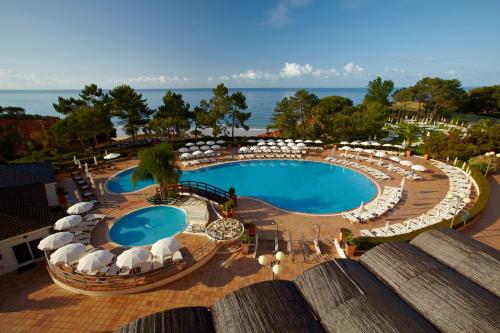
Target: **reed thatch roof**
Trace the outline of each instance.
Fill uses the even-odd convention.
[[[411,243],[412,244],[444,264],[452,268],[464,276],[478,284],[498,296],[500,296],[500,251],[490,247],[476,240],[461,233],[445,228],[437,230],[431,230],[421,234],[414,239]]]
[[[310,269],[297,277],[294,281],[303,295],[319,318],[327,331],[332,332],[433,332],[437,331],[429,323],[394,294],[391,290],[378,280],[357,262],[349,260],[339,260],[326,262]]]
[[[214,332],[214,329],[211,316],[207,307],[184,307],[156,313],[133,321],[118,330],[119,333],[154,332],[197,333],[209,333]]]
[[[293,282],[280,280],[257,283],[228,294],[208,308],[183,308],[157,313],[130,323],[118,331],[122,333],[143,332],[224,332],[251,333],[284,332],[428,332],[500,332],[500,300],[493,292],[498,288],[499,253],[451,230],[431,230],[420,235],[411,243],[386,243],[366,252],[359,261],[345,260],[328,261],[312,268],[298,276]]]
[[[498,297],[441,263],[412,245],[405,243],[385,243],[369,251],[359,258],[360,263],[367,268],[394,291],[397,295],[416,310],[440,330],[450,332],[494,332],[500,330],[500,303]]]
[[[310,311],[306,302],[292,282],[281,280],[276,280],[257,283],[238,290],[224,297],[211,306],[215,329],[219,332],[231,332],[235,333],[248,332],[325,332]]]

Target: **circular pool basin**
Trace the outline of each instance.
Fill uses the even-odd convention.
[[[183,231],[187,226],[187,217],[185,211],[175,207],[169,206],[155,206],[136,210],[119,218],[116,223],[114,223],[109,232],[109,236],[110,240],[121,245],[128,246],[139,246],[150,245],[160,239],[173,236],[179,232]]]
[[[367,177],[360,173],[348,168],[320,162],[283,160],[257,160],[251,161],[234,162],[205,167],[190,171],[183,171],[180,178],[181,181],[189,180],[207,183],[225,190],[234,187],[238,196],[246,196],[256,198],[274,206],[288,211],[312,214],[332,214],[353,209],[359,206],[362,202],[366,203],[374,198],[377,193],[377,186]],[[107,184],[109,190],[115,192],[124,192],[137,191],[155,183],[152,181],[144,181],[141,185],[132,186],[130,174],[134,171],[129,169],[113,177]]]

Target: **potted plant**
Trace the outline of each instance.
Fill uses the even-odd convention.
[[[344,233],[345,245],[345,249],[347,257],[353,257],[355,253],[357,244],[358,243],[356,239],[353,236],[353,235],[351,231],[346,229]]]
[[[248,254],[249,252],[250,241],[250,237],[248,233],[246,232],[242,234],[241,239],[241,246],[242,254]]]
[[[223,214],[227,217],[232,217],[234,216],[234,212],[235,202],[233,199],[228,199],[223,205]]]

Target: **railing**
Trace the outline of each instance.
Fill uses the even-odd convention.
[[[168,186],[166,190],[178,193],[183,193],[196,194],[218,203],[222,204],[227,201],[230,197],[229,193],[222,189],[212,185],[203,182],[191,181],[182,181],[177,184]],[[159,194],[159,189],[157,189],[157,194]]]
[[[133,288],[149,284],[169,278],[193,265],[201,260],[213,251],[217,250],[217,244],[215,240],[210,240],[199,248],[192,252],[189,257],[184,258],[182,266],[173,263],[167,264],[163,267],[146,272],[122,275],[104,276],[96,276],[84,274],[80,274],[75,272],[67,272],[47,261],[48,265],[47,268],[51,276],[64,284],[74,288],[92,291],[109,291]]]

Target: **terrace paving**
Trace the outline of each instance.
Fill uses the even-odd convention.
[[[112,331],[130,321],[157,311],[184,306],[209,305],[227,293],[253,283],[271,279],[270,267],[261,267],[255,258],[238,253],[217,255],[203,267],[182,279],[152,291],[137,294],[106,297],[90,297],[71,293],[55,285],[50,278],[43,261],[36,269],[18,274],[12,273],[0,277],[0,332],[105,332]],[[351,225],[339,216],[310,216],[286,212],[250,198],[239,198],[237,218],[257,223],[259,233],[265,239],[271,239],[275,236],[277,222],[281,250],[286,248],[285,241],[291,231],[294,240],[315,238],[317,233],[312,224],[322,224],[320,238],[324,241],[320,247],[324,255],[311,255],[307,259],[300,253],[292,257],[287,254],[283,263],[284,272],[280,278],[291,279],[316,264],[334,258],[336,254],[330,241],[335,238],[340,227],[348,227],[356,232],[360,229],[377,227],[385,224],[386,218],[362,225]],[[387,219],[394,223],[418,215],[432,207],[445,196],[448,188],[448,178],[429,163],[414,157],[410,157],[432,170],[423,174],[426,181],[406,182],[407,193],[404,201]],[[498,174],[494,178],[490,203],[478,221],[467,230],[479,240],[498,248],[499,231],[500,223],[498,219],[500,208],[494,201],[500,195]],[[154,193],[154,187],[141,192],[124,195],[107,195],[107,200],[118,200],[121,207],[102,211],[109,216],[109,220],[99,225],[92,236],[94,246],[114,248],[106,239],[107,230],[115,218],[131,210],[144,206],[144,193]],[[272,255],[273,243],[265,240],[260,243],[259,254]],[[119,170],[94,175],[97,181],[103,181]],[[396,179],[382,183],[397,187],[401,180],[396,174],[388,173]],[[138,164],[133,160],[118,163],[120,170]],[[73,182],[65,182],[70,188]],[[308,159],[320,160],[319,156]]]

